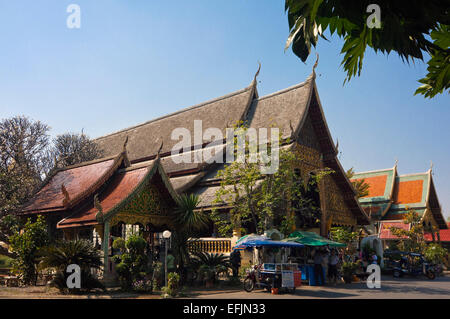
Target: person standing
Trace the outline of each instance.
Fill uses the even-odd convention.
[[[329,260],[330,255],[328,249],[325,248],[322,252],[322,267],[324,275],[324,278],[327,278],[328,274],[328,270]],[[323,281],[323,284],[325,284],[325,281]]]
[[[333,249],[329,258],[328,279],[329,277],[330,282],[333,282],[334,285],[336,285],[337,279],[337,267],[339,260],[339,258],[334,249]]]
[[[237,277],[238,275],[239,268],[241,265],[241,256],[239,251],[234,249],[230,255],[230,261],[232,266],[233,276],[233,277]]]
[[[324,281],[324,278],[322,264],[322,256],[321,252],[317,249],[315,250],[314,259],[314,273],[316,284],[317,285],[323,285]],[[319,280],[320,278],[320,282]]]

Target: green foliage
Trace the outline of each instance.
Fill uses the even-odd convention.
[[[348,229],[344,227],[335,227],[331,228],[331,236],[332,240],[342,243],[349,244],[355,241],[358,237],[358,232],[353,232]]]
[[[40,249],[49,244],[49,236],[47,232],[47,226],[44,217],[38,216],[36,222],[32,222],[29,218],[22,230],[16,228],[13,235],[10,237],[11,247],[13,252],[16,256],[13,262],[13,270],[18,274],[20,279],[26,284],[36,284],[37,278],[37,266],[39,261],[38,254]]]
[[[448,252],[447,249],[443,248],[441,245],[434,243],[430,243],[432,244],[427,245],[423,252],[425,259],[429,262],[435,264],[442,264],[447,256]]]
[[[210,281],[215,282],[220,274],[227,274],[232,266],[228,257],[222,254],[214,253],[196,252],[191,260],[191,264],[198,274],[201,280],[206,281]]]
[[[104,291],[106,290],[105,286],[96,278],[92,275],[90,271],[85,269],[81,269],[81,278],[80,289],[76,288],[70,288],[72,289],[67,288],[67,279],[69,274],[67,274],[59,270],[55,275],[50,285],[59,289],[61,293],[71,293],[76,294],[88,292],[96,288],[101,289]]]
[[[440,49],[435,49],[430,51],[431,58],[428,62],[427,75],[418,81],[424,84],[416,90],[415,94],[421,94],[432,99],[437,94],[441,94],[444,90],[448,90],[450,86],[450,56],[449,52],[450,40],[450,26],[441,24],[437,29],[432,31],[430,35],[434,42]]]
[[[365,51],[368,46],[375,51],[388,54],[392,51],[396,52],[402,60],[408,63],[416,59],[423,60],[423,52],[427,53],[432,57],[428,62],[428,75],[419,82],[425,84],[415,92],[430,98],[448,88],[450,84],[449,71],[449,58],[448,3],[444,0],[430,0],[425,2],[417,0],[409,1],[407,5],[405,3],[386,0],[380,0],[375,3],[381,8],[381,28],[369,28],[366,21],[373,12],[366,12],[369,5],[374,3],[370,0],[364,0],[355,2],[349,1],[327,0],[285,0],[285,8],[287,12],[290,34],[286,43],[286,50],[291,44],[293,51],[304,63],[308,57],[312,46],[316,46],[320,36],[325,39],[324,33],[328,30],[331,36],[335,33],[345,40],[340,54],[345,54],[341,64],[348,75],[344,82],[361,73]]]
[[[147,264],[148,259],[145,253],[146,242],[141,236],[135,235],[131,235],[125,243],[125,249],[119,257],[115,257],[116,268],[116,272],[123,288],[128,289],[132,288],[133,282],[144,279],[145,276],[151,271]]]
[[[91,274],[91,269],[99,269],[102,265],[101,252],[95,248],[91,242],[87,240],[76,240],[70,241],[62,240],[50,246],[42,248],[40,252],[40,263],[39,268],[44,269],[51,268],[56,269],[57,272],[55,277],[52,282],[52,286],[56,287],[62,292],[78,293],[91,290],[97,288],[105,289],[102,283]],[[70,274],[66,272],[68,265],[75,264],[81,267],[81,289],[73,288],[69,289],[67,286],[67,279]]]
[[[199,197],[194,194],[186,195],[188,194],[183,194],[179,197],[178,206],[174,213],[173,219],[175,228],[172,234],[172,248],[175,259],[175,263],[178,265],[182,275],[181,281],[184,282],[185,278],[185,265],[189,264],[190,259],[188,247],[188,242],[190,238],[195,237],[196,234],[207,227],[210,220],[203,211],[196,210],[199,202]]]
[[[153,273],[152,277],[153,283],[153,290],[155,291],[161,289],[161,288],[164,284],[164,279],[165,281],[164,274],[164,267],[162,263],[160,262],[157,262],[153,263]]]
[[[259,153],[256,159],[253,152],[251,152],[249,142],[244,138],[247,134],[248,128],[239,122],[234,131],[239,133],[235,137],[235,144],[239,140],[246,140],[245,154],[241,160],[227,164],[217,175],[220,180],[220,187],[217,191],[214,203],[219,206],[225,203],[231,204],[230,214],[224,214],[218,207],[213,211],[211,216],[222,236],[230,236],[235,228],[241,229],[245,223],[251,223],[258,234],[269,228],[282,226],[284,233],[289,233],[295,223],[295,215],[302,223],[315,224],[320,220],[320,208],[314,195],[317,191],[317,185],[321,179],[334,172],[329,169],[319,169],[314,171],[308,176],[297,176],[296,169],[302,165],[305,156],[299,150],[293,149],[268,146],[267,153],[278,152],[278,168],[274,174],[265,174],[260,168],[266,164]],[[280,135],[278,144],[281,145],[282,140]],[[274,221],[278,225],[273,225]]]
[[[119,250],[120,252],[124,252],[126,248],[125,244],[125,240],[123,238],[119,237],[113,241],[113,243],[112,248],[115,249]]]
[[[170,272],[169,274],[168,272],[168,283],[167,287],[163,287],[163,293],[166,294],[171,297],[175,297],[178,295],[180,287],[179,288],[180,280],[180,275],[174,272]]]
[[[358,268],[358,263],[352,262],[344,262],[341,267],[341,269],[343,276],[345,282],[351,282],[352,280],[352,278]]]
[[[424,236],[424,230],[423,226],[421,222],[421,218],[417,212],[413,210],[408,209],[408,211],[405,215],[403,222],[406,224],[411,224],[410,228],[409,230],[403,229],[396,227],[389,227],[392,234],[400,238],[405,237],[399,242],[398,246],[401,250],[407,252],[422,253],[426,246]]]
[[[147,293],[152,292],[153,288],[153,282],[150,280],[143,279],[141,280],[137,280],[133,281],[132,286],[132,290],[136,292],[143,293]]]
[[[13,259],[7,256],[0,255],[0,268],[10,268],[12,264]]]
[[[357,198],[363,197],[369,195],[369,191],[370,185],[364,181],[366,180],[364,179],[360,179],[351,182],[357,194]],[[346,176],[350,181],[353,177],[355,173],[353,167],[346,171]]]

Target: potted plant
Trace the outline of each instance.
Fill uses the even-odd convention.
[[[353,262],[344,262],[342,266],[342,270],[344,282],[347,283],[351,283],[357,267],[357,264]]]

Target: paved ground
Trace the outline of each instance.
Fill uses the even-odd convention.
[[[432,281],[425,278],[405,278],[395,279],[391,276],[382,276],[381,289],[369,289],[365,283],[339,284],[335,286],[326,286],[322,287],[312,286],[303,286],[297,289],[295,294],[286,294],[273,295],[262,290],[255,290],[254,292],[248,293],[242,290],[237,291],[219,292],[209,293],[205,292],[197,295],[195,298],[230,299],[245,299],[249,298],[254,299],[293,299],[298,298],[302,299],[321,298],[347,298],[370,299],[413,299],[417,298],[432,299],[450,299],[450,273],[443,277],[439,277]]]
[[[405,278],[395,279],[391,276],[382,276],[381,289],[368,289],[365,283],[339,284],[335,286],[313,287],[315,286],[303,286],[297,289],[296,294],[286,294],[273,295],[262,290],[256,290],[250,293],[245,292],[241,287],[230,288],[201,289],[190,290],[186,298],[234,299],[290,299],[333,298],[382,299],[413,299],[417,298],[432,299],[450,299],[450,272],[443,276],[439,277],[434,280],[429,280],[425,278]],[[41,287],[13,288],[0,287],[0,299],[8,298],[21,299],[123,299],[157,299],[161,298],[159,294],[154,294],[142,295],[111,290],[106,293],[100,293],[85,295],[61,295],[55,288]]]

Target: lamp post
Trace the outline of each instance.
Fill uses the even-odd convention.
[[[165,275],[165,286],[167,287],[168,282],[167,273],[167,263],[168,245],[168,241],[171,236],[171,232],[168,230],[167,230],[163,232],[163,237],[165,240]]]

